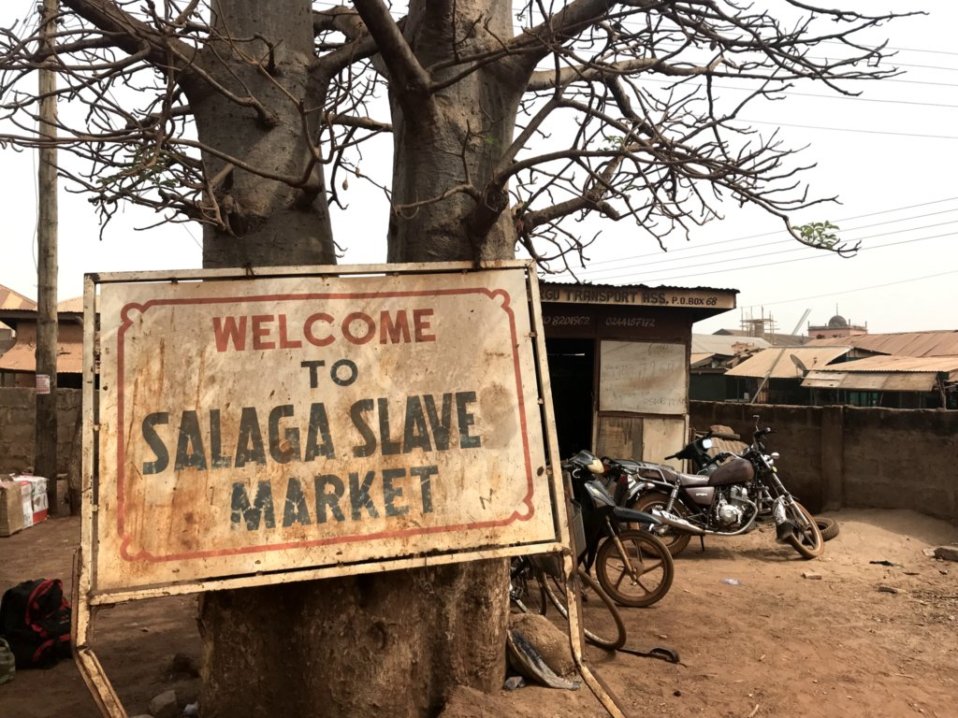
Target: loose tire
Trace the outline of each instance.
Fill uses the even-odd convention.
[[[678,556],[688,545],[691,535],[677,531],[668,526],[665,532],[657,536],[667,548],[672,557]],[[630,508],[650,514],[653,507],[663,509],[667,506],[669,498],[665,493],[651,492],[642,495]],[[680,502],[676,501],[673,505],[673,513],[683,518],[687,517],[688,512]]]
[[[617,603],[632,607],[647,607],[659,601],[669,592],[674,576],[674,564],[669,550],[662,541],[647,532],[629,529],[618,533],[618,543],[614,537],[609,537],[600,545],[595,562],[595,571],[600,585]],[[625,555],[620,551],[620,543]]]
[[[618,608],[593,577],[582,568],[578,567],[574,585],[569,589],[581,591],[587,586],[598,599],[598,603],[592,600],[579,602],[582,607],[581,618],[585,639],[596,646],[612,651],[619,649],[624,645],[627,637],[625,625]],[[541,585],[545,594],[561,615],[568,621],[568,611],[565,592],[559,584],[544,576]]]
[[[836,537],[839,533],[839,525],[837,521],[831,518],[818,516],[815,520],[822,535],[823,541],[828,541]]]
[[[806,508],[795,500],[791,507],[786,509],[789,519],[797,525],[794,533],[785,539],[805,560],[819,557],[824,551],[824,541],[816,520]]]

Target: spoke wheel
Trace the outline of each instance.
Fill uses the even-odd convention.
[[[805,560],[819,557],[824,551],[824,540],[816,520],[808,510],[797,501],[793,501],[791,506],[786,508],[788,518],[797,526],[794,532],[785,539]]]
[[[678,556],[687,546],[691,538],[690,534],[680,532],[667,526],[665,532],[658,536],[673,557]],[[665,509],[668,504],[669,497],[664,493],[652,492],[640,496],[636,502],[629,507],[646,513],[651,513],[653,508]],[[673,513],[683,518],[687,518],[688,512],[680,502],[676,501],[673,505]]]
[[[628,530],[618,533],[618,543],[611,537],[606,539],[599,548],[596,561],[596,574],[603,589],[618,603],[632,607],[647,607],[659,601],[669,592],[674,576],[674,563],[668,549],[662,541],[645,531]]]

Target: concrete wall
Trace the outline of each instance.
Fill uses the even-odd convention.
[[[0,474],[23,471],[34,464],[35,400],[34,388],[0,388]],[[78,426],[81,420],[81,390],[58,388],[57,393],[58,415],[58,473],[67,474],[73,483],[79,478],[81,458]]]
[[[906,410],[833,406],[817,407],[691,401],[690,406],[690,426],[700,431],[714,424],[728,425],[750,442],[754,414],[760,414],[760,424],[775,429],[766,442],[769,449],[781,453],[778,466],[785,485],[813,512],[829,508],[852,507],[896,508],[910,509],[958,524],[958,411]],[[34,425],[34,389],[0,388],[0,474],[21,471],[33,465]],[[81,459],[78,428],[81,417],[81,390],[59,388],[58,393],[58,473],[68,474],[72,485],[79,480]]]
[[[690,402],[690,424],[697,430],[703,430],[714,424],[728,425],[742,435],[743,441],[751,441],[754,414],[760,414],[760,424],[771,426],[775,432],[765,441],[768,448],[781,454],[778,466],[785,485],[813,512],[827,508],[862,507],[911,509],[958,524],[958,412],[937,410],[907,410],[834,406],[818,407],[701,402]]]

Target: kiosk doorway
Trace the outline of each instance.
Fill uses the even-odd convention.
[[[595,357],[595,343],[593,339],[547,339],[546,343],[549,372],[551,382],[560,458],[565,459],[582,449],[592,450],[594,403]]]

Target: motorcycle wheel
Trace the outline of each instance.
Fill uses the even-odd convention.
[[[690,534],[679,532],[669,527],[666,532],[658,536],[660,540],[667,548],[672,557],[678,556],[687,546],[691,538]],[[669,497],[665,493],[653,492],[641,495],[629,508],[644,512],[651,513],[651,508],[658,508],[663,509],[667,506]],[[673,506],[673,512],[684,519],[689,513],[680,502],[676,501]]]
[[[623,556],[616,541],[611,536],[600,545],[595,562],[595,571],[600,585],[617,603],[632,607],[647,607],[659,601],[669,592],[674,576],[674,565],[671,554],[663,542],[648,532],[629,529],[618,533],[618,538],[625,552]]]
[[[569,588],[580,592],[581,620],[585,639],[596,646],[612,651],[619,649],[624,645],[627,637],[625,625],[620,613],[612,600],[591,575],[580,566],[577,570],[576,576]],[[541,586],[545,595],[563,617],[568,621],[568,610],[565,591],[560,582],[549,577],[542,577]],[[583,594],[586,588],[591,589],[587,599]],[[591,599],[592,595],[596,596],[599,600]]]
[[[839,525],[837,521],[831,518],[818,516],[815,520],[822,535],[823,541],[828,541],[836,537],[839,533]]]
[[[785,539],[805,560],[816,558],[822,554],[824,549],[824,541],[816,520],[808,510],[798,502],[794,501],[791,508],[787,509],[789,514],[788,518],[794,522],[797,527],[794,533]]]

